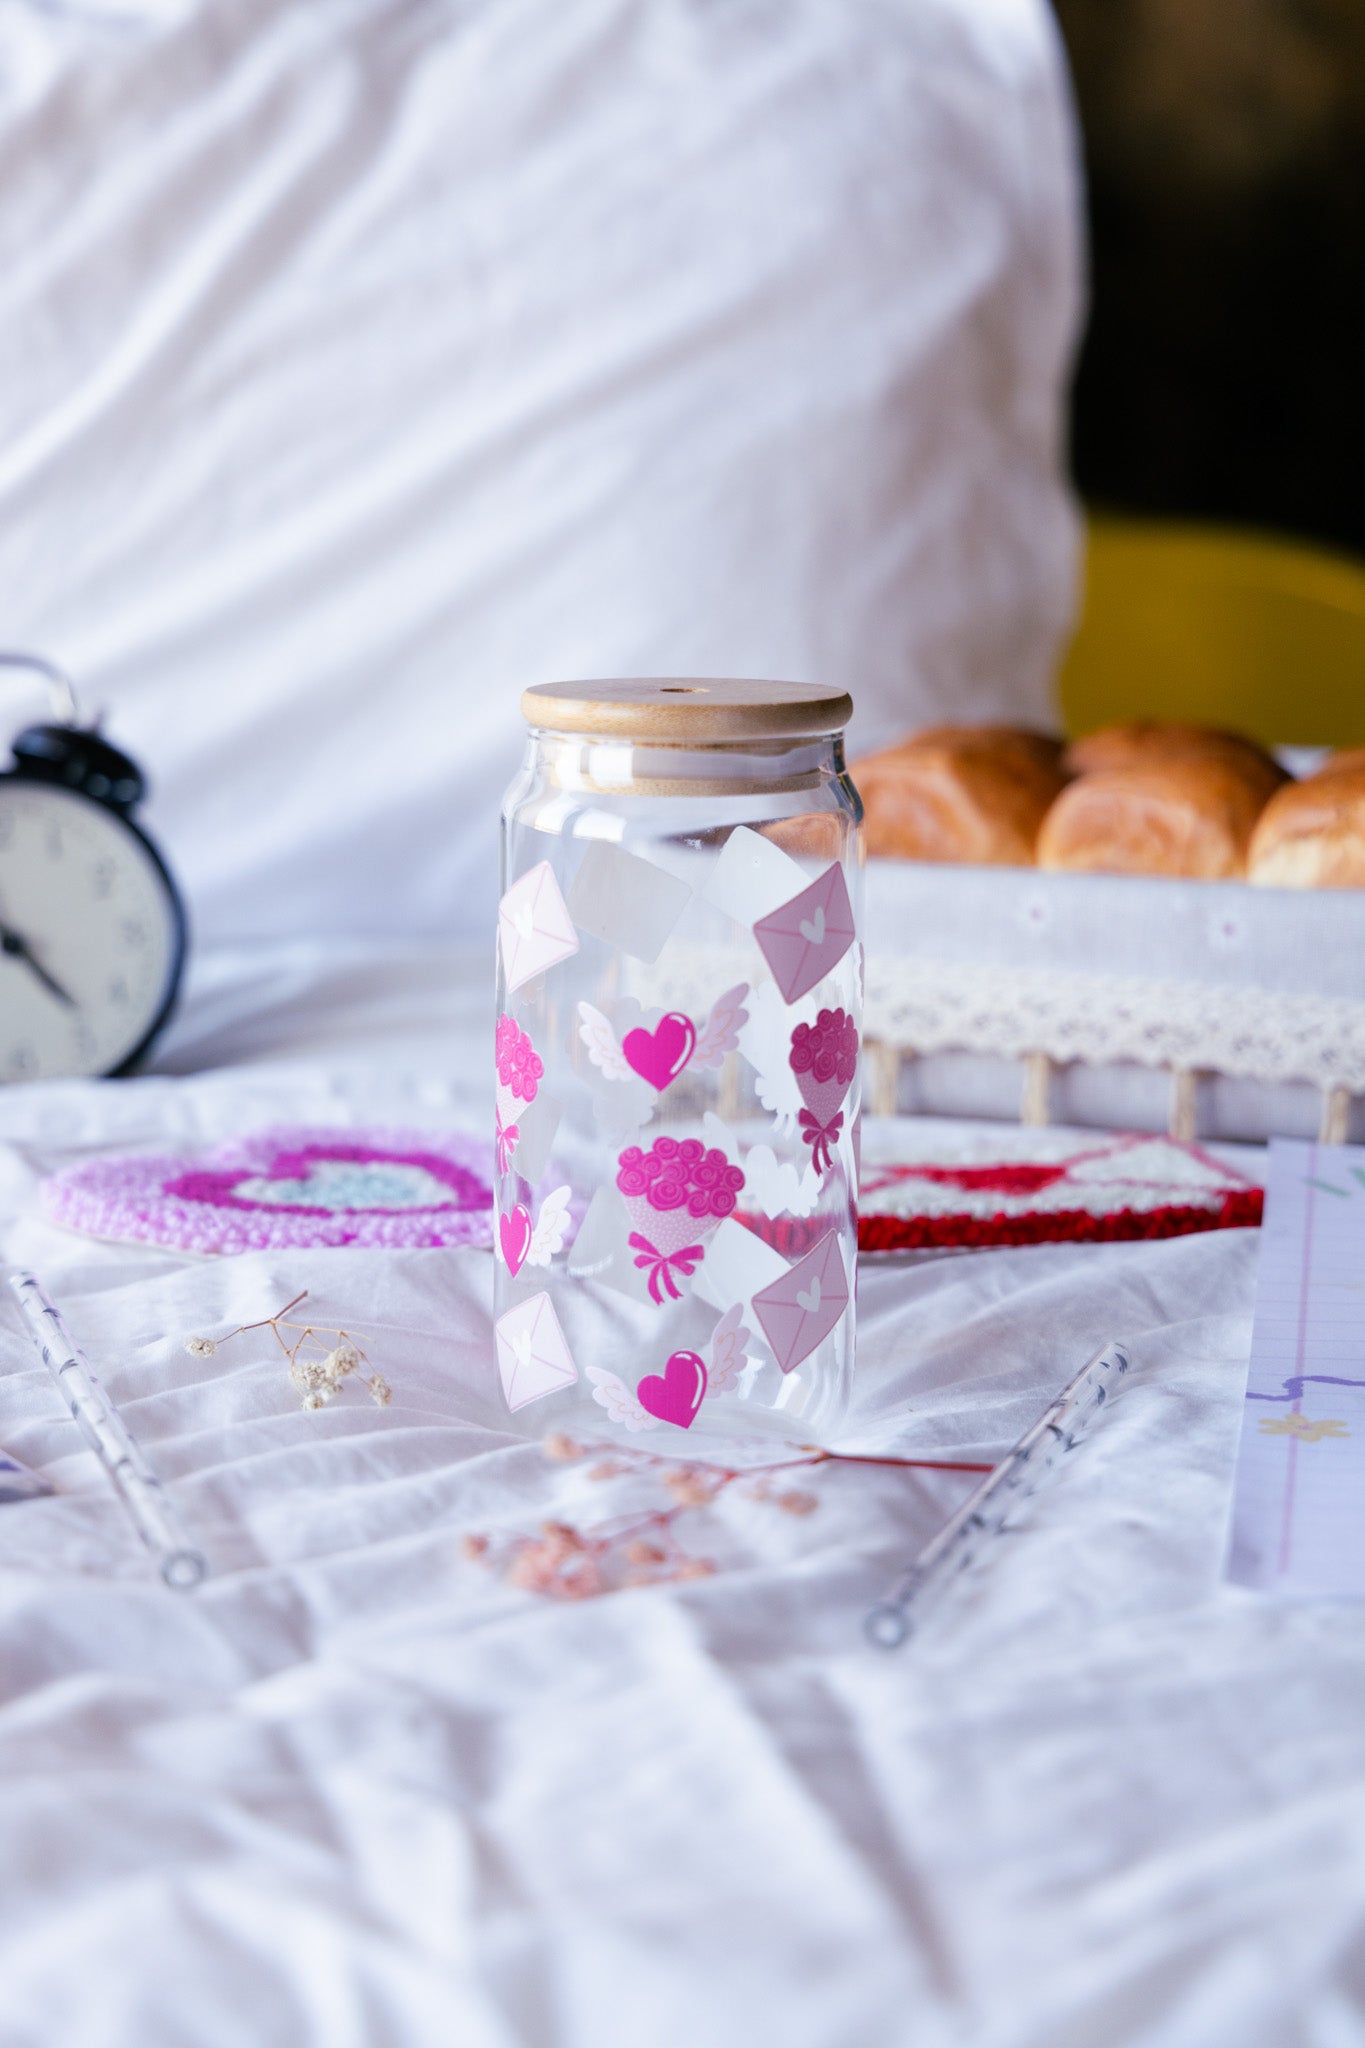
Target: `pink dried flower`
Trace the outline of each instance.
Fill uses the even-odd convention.
[[[508,1583],[522,1590],[547,1593],[554,1590],[559,1561],[558,1555],[549,1555],[547,1546],[533,1543],[525,1546],[514,1556],[507,1574]]]
[[[720,1567],[711,1558],[687,1556],[674,1546],[673,1525],[684,1511],[711,1506],[727,1489],[735,1486],[744,1498],[767,1501],[787,1513],[804,1517],[818,1506],[816,1495],[797,1488],[776,1491],[787,1475],[787,1465],[751,1473],[709,1464],[670,1464],[666,1457],[627,1447],[594,1462],[589,1476],[610,1477],[625,1473],[647,1474],[671,1496],[670,1504],[651,1513],[615,1519],[581,1530],[559,1519],[545,1519],[538,1534],[502,1541],[477,1532],[461,1539],[463,1556],[495,1565],[509,1585],[551,1600],[577,1601],[624,1589],[699,1581],[716,1575]],[[591,1455],[586,1448],[560,1431],[545,1440],[582,1457]],[[815,1450],[795,1464],[822,1463],[835,1454]]]
[[[663,1483],[679,1506],[705,1506],[711,1502],[717,1490],[715,1483],[687,1471],[674,1471],[664,1475]]]
[[[574,1600],[595,1597],[609,1590],[600,1573],[592,1562],[580,1566],[575,1571],[560,1578],[553,1589],[561,1599]]]
[[[543,1441],[543,1452],[547,1458],[558,1461],[571,1462],[582,1458],[585,1454],[585,1447],[569,1435],[561,1431],[554,1431],[547,1434]]]
[[[815,1496],[807,1492],[799,1490],[790,1490],[776,1496],[776,1505],[784,1512],[791,1515],[803,1517],[813,1512],[819,1506]]]

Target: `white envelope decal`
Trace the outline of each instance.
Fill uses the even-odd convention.
[[[843,957],[856,940],[854,914],[842,870],[837,863],[830,866],[807,888],[753,926],[754,936],[766,958],[786,1003],[793,1004],[819,983]]]
[[[849,1305],[850,1291],[837,1232],[832,1230],[778,1280],[753,1295],[751,1305],[783,1373],[787,1373],[818,1348],[842,1318]]]
[[[537,1399],[575,1383],[579,1375],[548,1293],[540,1292],[505,1313],[494,1325],[500,1377],[509,1409],[515,1411]]]
[[[787,1261],[773,1248],[732,1216],[723,1221],[711,1241],[693,1284],[693,1294],[723,1312],[736,1302],[747,1302],[760,1288],[778,1281],[788,1273]]]
[[[702,899],[742,924],[752,925],[800,892],[808,880],[805,871],[785,851],[749,827],[740,826],[731,831],[706,880]]]
[[[648,964],[654,964],[693,894],[690,886],[656,864],[611,842],[596,839],[587,846],[569,892],[569,907],[574,921],[584,931]]]
[[[511,885],[499,904],[499,937],[507,986],[509,992],[578,950],[579,941],[564,898],[548,862],[541,862]]]

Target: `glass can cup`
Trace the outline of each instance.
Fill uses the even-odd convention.
[[[844,766],[842,732],[853,707],[847,695],[807,685],[700,678],[546,685],[524,693],[528,749],[504,803],[497,963],[495,1351],[502,1396],[515,1425],[696,1457],[755,1433],[802,1443],[827,1440],[847,1401],[854,1361],[862,994],[860,801]]]

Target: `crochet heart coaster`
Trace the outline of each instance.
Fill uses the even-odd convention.
[[[960,1143],[959,1157],[946,1148],[935,1158],[863,1161],[857,1237],[861,1253],[956,1250],[994,1246],[1158,1238],[1220,1228],[1258,1226],[1264,1195],[1259,1184],[1197,1144],[1142,1134],[1100,1134],[1079,1144],[1075,1133],[1018,1131],[1006,1142],[998,1135]],[[809,1252],[827,1226],[818,1214],[803,1218],[743,1213],[741,1221],[791,1261]]]
[[[1146,1134],[1101,1135],[1078,1145],[1074,1134],[1021,1132],[1005,1155],[994,1158],[974,1147],[974,1157],[863,1165],[858,1242],[862,1252],[1160,1238],[1214,1229],[1260,1225],[1263,1199],[1261,1186],[1199,1145]]]
[[[196,1156],[123,1156],[86,1161],[50,1177],[41,1188],[41,1203],[50,1220],[80,1233],[104,1239],[156,1244],[195,1254],[222,1255],[279,1247],[342,1246],[413,1248],[492,1244],[493,1148],[460,1135],[389,1129],[273,1127]]]

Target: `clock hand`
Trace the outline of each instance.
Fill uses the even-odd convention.
[[[54,997],[70,1008],[76,1007],[75,1000],[68,992],[37,960],[23,936],[8,925],[0,921],[0,953],[21,960]]]

